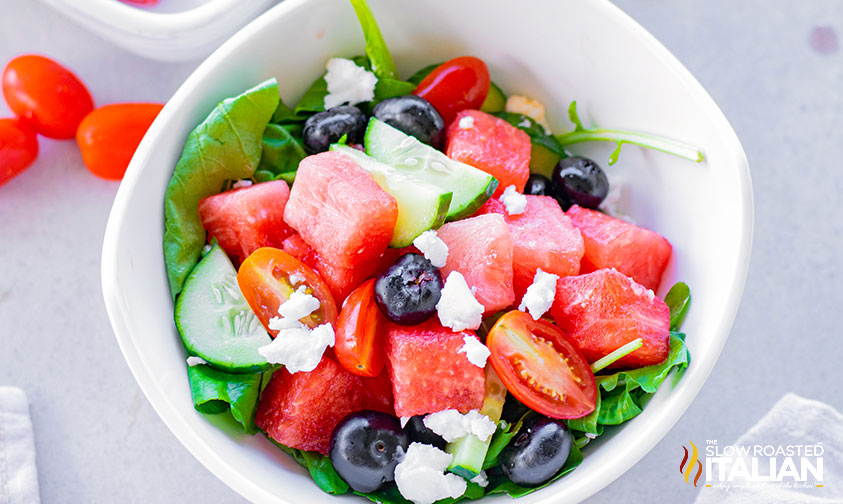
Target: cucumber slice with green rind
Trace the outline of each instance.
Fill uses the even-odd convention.
[[[494,82],[490,82],[490,87],[486,97],[480,108],[481,111],[492,114],[503,112],[505,109],[507,98],[501,89]]]
[[[425,144],[376,118],[371,118],[364,137],[366,154],[413,177],[435,185],[453,194],[446,220],[451,221],[471,216],[491,197],[498,185],[498,181],[488,173],[463,163],[449,158],[443,153]]]
[[[175,305],[175,322],[184,344],[189,353],[202,358],[212,367],[230,373],[241,373],[261,371],[271,366],[258,352],[258,348],[270,344],[271,338],[249,306],[242,294],[237,282],[237,273],[228,257],[218,245],[214,245],[195,267],[188,277]]]
[[[396,199],[398,206],[398,217],[390,247],[399,248],[411,245],[414,239],[426,230],[439,228],[444,222],[452,199],[452,193],[437,186],[414,177],[398,169],[377,160],[356,149],[335,143],[330,149],[351,158],[355,163],[369,172],[380,186]]]

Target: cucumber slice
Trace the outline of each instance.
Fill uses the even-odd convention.
[[[271,338],[249,306],[242,294],[237,282],[236,271],[225,253],[218,245],[214,245],[195,267],[188,277],[175,305],[175,322],[184,344],[189,353],[200,357],[213,367],[225,372],[238,373],[261,371],[271,366],[258,352],[258,348],[271,343]]]
[[[451,221],[470,216],[491,197],[498,185],[498,181],[492,176],[476,168],[449,158],[444,154],[391,126],[375,118],[370,118],[364,139],[367,154],[415,178],[428,182],[453,193],[446,220]]]
[[[409,246],[418,235],[427,230],[439,228],[444,222],[452,199],[452,193],[432,184],[416,178],[400,170],[379,161],[354,148],[334,143],[330,149],[349,157],[358,165],[368,171],[379,185],[396,199],[398,206],[398,217],[390,247],[399,248]]]
[[[530,172],[540,174],[552,180],[552,175],[556,165],[562,157],[557,153],[540,143],[533,142],[531,148]]]
[[[494,82],[490,82],[490,87],[487,96],[482,104],[480,108],[481,111],[492,114],[504,112],[507,99],[503,91]]]

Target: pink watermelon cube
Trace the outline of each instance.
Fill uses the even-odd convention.
[[[498,197],[509,185],[514,185],[519,192],[523,192],[528,176],[531,151],[531,140],[526,133],[503,120],[478,110],[463,110],[457,114],[456,118],[450,125],[447,132],[447,148],[446,153],[449,157],[480,169],[492,175],[498,180],[499,184],[494,195]]]
[[[286,237],[293,233],[283,219],[286,204],[290,195],[290,190],[286,182],[280,180],[256,184],[251,186],[231,190],[204,198],[198,203],[198,210],[203,227],[208,231],[209,239],[215,238],[226,253],[237,265],[257,249],[266,246],[279,248]]]
[[[481,208],[480,213],[495,213],[503,216],[513,240],[513,280],[516,300],[520,300],[533,280],[537,269],[563,277],[578,274],[584,251],[583,239],[580,233],[573,225],[554,198],[547,196],[527,195],[527,207],[523,213],[509,216],[503,203],[498,199],[492,198]]]
[[[672,245],[662,236],[655,232],[594,210],[587,209],[574,205],[567,212],[574,226],[578,228],[582,234],[585,248],[581,269],[583,273],[605,268],[614,268],[649,289],[658,290],[662,277],[672,253]]]
[[[557,283],[556,297],[550,311],[557,325],[579,349],[590,363],[601,358],[627,343],[639,338],[643,338],[643,346],[619,360],[612,367],[618,368],[647,366],[660,363],[666,359],[669,351],[670,318],[668,306],[650,290],[614,269],[603,269],[587,274],[562,278]]]
[[[503,216],[494,213],[480,215],[446,224],[438,230],[438,235],[448,247],[448,255],[446,265],[440,269],[444,280],[451,271],[458,271],[463,275],[469,287],[476,288],[475,297],[485,308],[486,313],[496,312],[512,305],[516,299],[513,287],[513,240]]]
[[[435,319],[416,326],[404,326],[389,324],[386,347],[387,367],[392,383],[396,416],[405,417],[452,409],[464,412],[482,407],[485,391],[485,378],[484,369],[476,366],[469,361],[465,353],[457,353],[464,346],[464,336],[476,337],[473,331],[454,332],[441,326]]]

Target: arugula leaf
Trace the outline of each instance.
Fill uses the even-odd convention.
[[[301,139],[302,133],[302,127],[298,124],[290,124],[282,125],[270,123],[263,134],[263,146],[261,160],[259,165],[255,172],[254,177],[258,182],[279,179],[283,174],[287,178],[294,178],[300,162],[306,155]]]
[[[200,199],[219,192],[226,180],[247,178],[251,177],[261,158],[263,133],[278,105],[280,98],[276,79],[270,79],[236,97],[229,98],[217,105],[204,121],[191,132],[167,188],[165,196],[165,232],[163,245],[169,285],[173,299],[181,290],[185,280],[198,261],[207,236],[201,224],[197,207]]]
[[[262,378],[262,373],[244,374],[233,374],[221,372],[205,365],[188,366],[187,370],[195,409],[203,414],[220,414],[229,411],[234,419],[240,424],[246,433],[253,434],[258,432],[254,422]]]
[[[597,141],[608,141],[616,143],[616,147],[609,157],[609,166],[617,162],[623,144],[628,143],[650,148],[671,154],[693,161],[700,162],[704,159],[703,153],[697,148],[686,143],[646,133],[630,131],[600,128],[584,128],[576,110],[576,100],[570,104],[568,111],[569,118],[575,126],[574,131],[556,136],[555,138],[562,147],[584,142]]]
[[[691,298],[689,286],[683,282],[677,282],[670,289],[664,299],[670,311],[670,331],[677,331],[680,327],[687,313]]]
[[[572,444],[571,451],[565,463],[559,473],[545,483],[537,487],[529,488],[520,486],[507,479],[502,473],[496,471],[489,473],[489,484],[486,489],[486,495],[490,495],[498,493],[505,493],[515,498],[523,496],[545,487],[565,475],[569,473],[582,463],[583,459],[583,455],[579,448],[574,444]]]
[[[378,78],[395,79],[399,76],[393,60],[374,17],[366,1],[367,0],[350,0],[358,19],[364,34],[366,55],[371,63],[372,70]]]
[[[350,488],[346,482],[339,476],[328,457],[319,453],[300,450],[283,445],[269,438],[268,439],[281,450],[290,455],[301,465],[308,470],[312,478],[319,488],[325,492],[332,495],[339,495],[346,494]]]
[[[559,143],[555,137],[547,133],[544,128],[533,119],[523,114],[504,112],[500,112],[493,115],[505,120],[505,121],[527,133],[530,137],[532,144],[542,146],[561,157],[567,157],[568,155],[565,151],[563,146]]]

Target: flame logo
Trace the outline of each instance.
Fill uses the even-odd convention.
[[[698,459],[698,450],[695,444],[689,441],[689,442],[692,447],[692,451],[690,454],[690,461],[689,458],[689,452],[687,448],[683,446],[684,456],[680,464],[680,473],[684,474],[684,478],[686,483],[690,484],[690,476],[696,464],[696,474],[693,480],[694,487],[696,487],[702,473],[702,467],[701,463]]]

